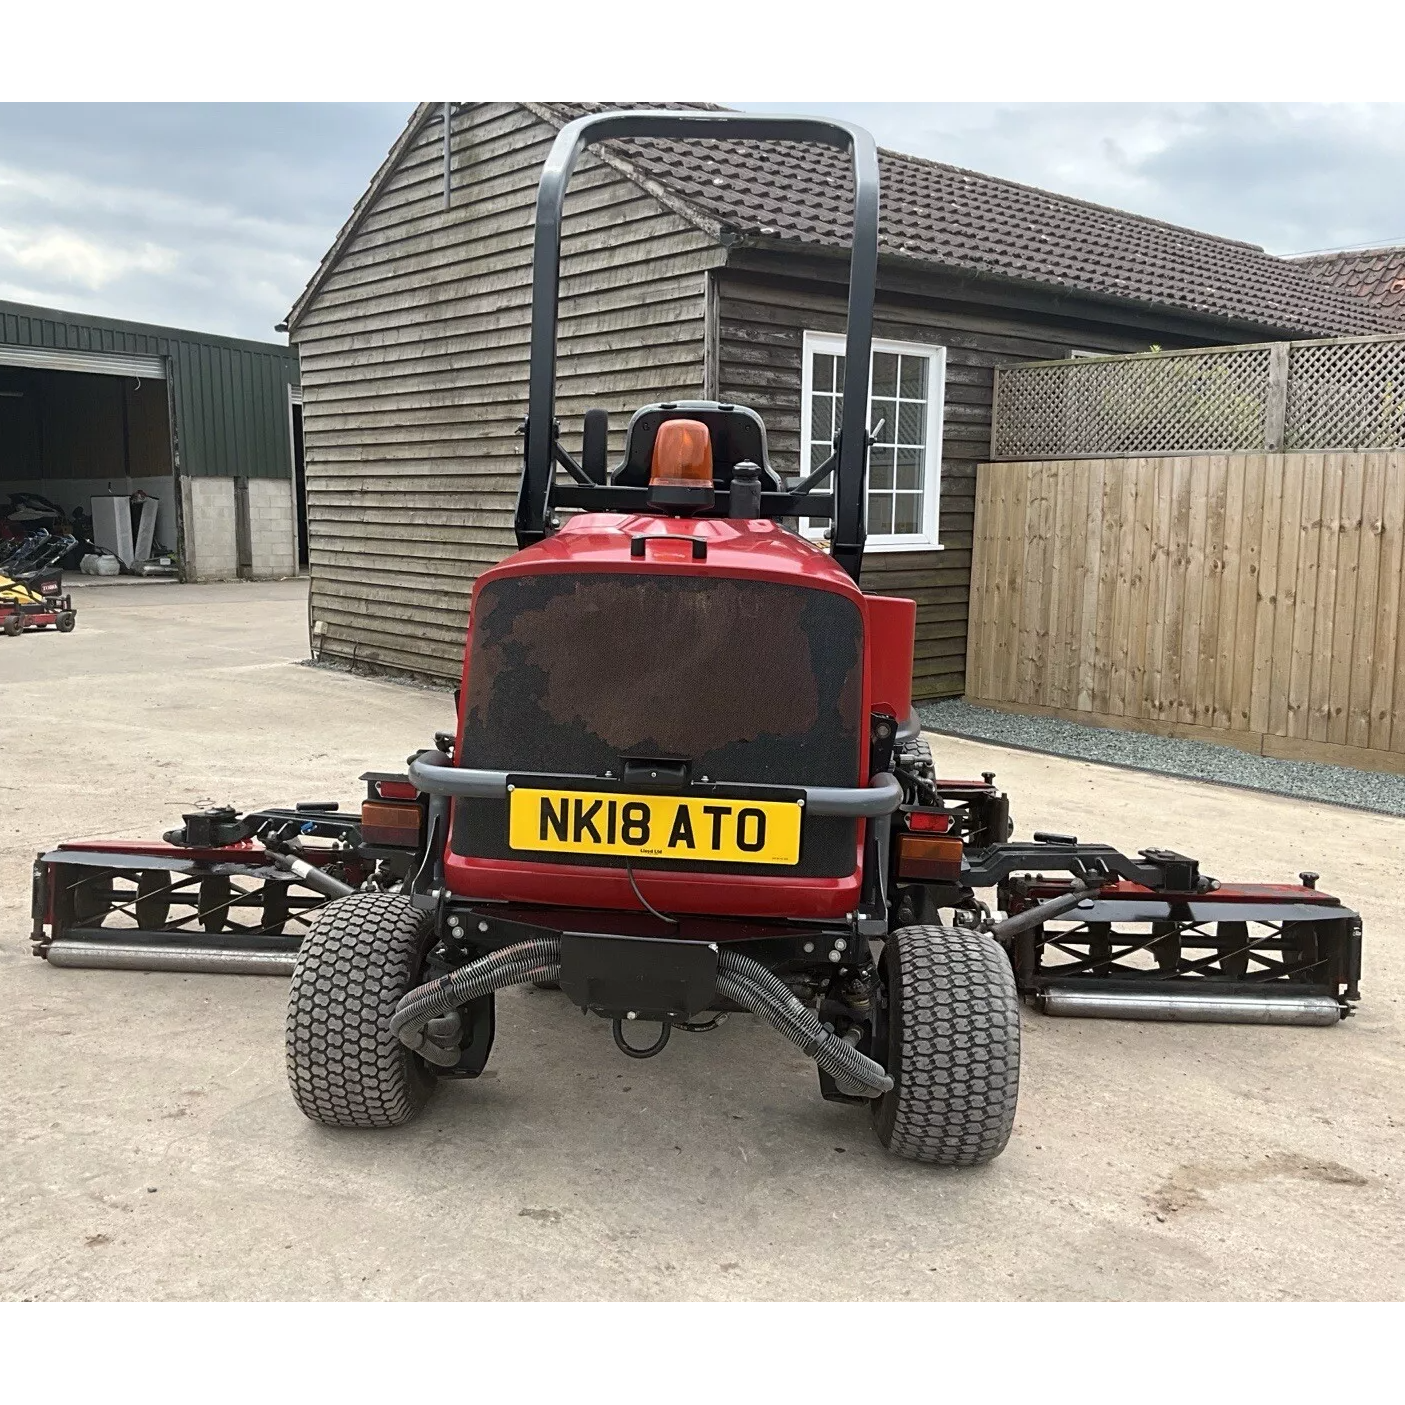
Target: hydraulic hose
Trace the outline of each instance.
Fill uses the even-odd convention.
[[[718,992],[757,1014],[814,1059],[819,1067],[833,1078],[840,1091],[851,1096],[877,1097],[893,1089],[893,1080],[878,1063],[859,1052],[843,1038],[827,1030],[814,1010],[799,1000],[780,978],[756,961],[730,949],[720,954]]]
[[[538,938],[503,948],[409,992],[400,1001],[389,1025],[399,1041],[436,1064],[452,1066],[459,1058],[452,1027],[427,1029],[431,1022],[455,1016],[458,1008],[493,991],[526,982],[560,979],[561,945],[559,938]],[[781,979],[755,960],[733,951],[720,953],[717,993],[760,1016],[809,1056],[850,1096],[878,1097],[892,1088],[894,1083],[878,1063],[857,1051],[848,1041],[825,1028],[815,1011],[801,1002]]]
[[[402,1043],[436,1063],[449,1066],[458,1061],[458,1048],[427,1038],[426,1027],[430,1021],[456,1014],[457,1008],[494,991],[531,980],[559,980],[562,947],[559,938],[539,938],[503,948],[462,967],[448,975],[411,990],[400,1001],[390,1023],[391,1030]]]

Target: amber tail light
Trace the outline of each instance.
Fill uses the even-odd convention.
[[[904,833],[898,836],[898,877],[904,879],[953,882],[959,880],[963,851],[962,839],[924,834]]]
[[[422,811],[419,804],[365,800],[362,804],[362,837],[364,842],[372,845],[414,848],[419,847],[422,824]]]

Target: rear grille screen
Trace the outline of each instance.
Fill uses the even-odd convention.
[[[554,774],[618,775],[622,757],[687,759],[693,779],[752,784],[858,786],[862,689],[862,621],[855,603],[832,591],[764,582],[671,575],[590,573],[507,577],[489,583],[475,596],[471,654],[459,764],[470,768]],[[830,823],[807,822],[806,854],[798,872],[851,872],[853,822]],[[500,818],[487,815],[495,806],[457,805],[456,849],[488,856],[499,851]]]

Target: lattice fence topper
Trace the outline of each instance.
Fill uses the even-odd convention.
[[[1119,356],[1075,358],[999,368],[992,439],[992,457],[1004,460],[1275,450],[1391,448],[1405,446],[1405,340],[1405,336],[1270,344]]]
[[[1405,447],[1405,338],[1387,341],[1298,343],[1291,346],[1284,445],[1289,449],[1352,449]]]

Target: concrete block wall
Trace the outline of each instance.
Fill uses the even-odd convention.
[[[250,477],[247,491],[249,539],[251,554],[251,576],[256,579],[282,578],[297,575],[294,503],[291,480]]]
[[[201,477],[181,479],[185,542],[185,575],[187,580],[208,581],[240,578],[271,579],[297,575],[293,489],[290,479],[247,478],[247,491],[237,491],[234,477]],[[248,544],[241,571],[240,537]],[[247,511],[247,522],[240,524],[240,511]]]
[[[205,581],[235,579],[238,575],[235,487],[233,477],[182,477],[181,484],[184,537],[183,565],[185,578],[192,581]]]

